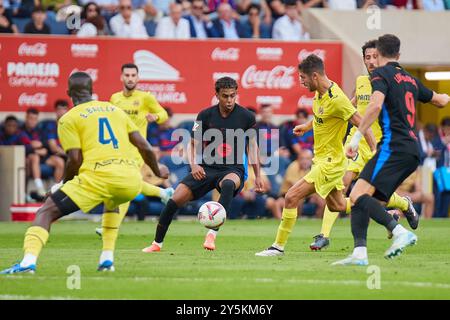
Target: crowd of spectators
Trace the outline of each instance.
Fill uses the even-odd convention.
[[[214,38],[236,39],[245,38],[270,38],[289,41],[296,40],[310,40],[307,26],[302,22],[302,12],[310,8],[329,8],[333,10],[350,10],[365,9],[372,5],[376,5],[384,9],[404,9],[409,10],[418,9],[432,11],[450,10],[450,0],[99,0],[95,1],[80,0],[0,0],[0,33],[65,34],[72,34],[82,37],[89,37],[107,35],[130,38],[145,38],[152,37],[165,39]]]
[[[249,175],[242,191],[233,201],[229,218],[248,218],[271,217],[280,219],[284,201],[284,196],[289,188],[309,172],[312,165],[314,141],[312,131],[302,137],[293,136],[292,128],[309,120],[311,116],[307,109],[298,109],[292,119],[279,125],[272,123],[274,117],[272,105],[261,105],[258,110],[258,121],[256,127],[259,131],[258,138],[263,166],[263,180],[266,192],[262,195],[254,191],[254,174],[249,166]],[[67,100],[57,100],[54,107],[56,120],[39,120],[39,111],[35,108],[28,108],[23,122],[12,115],[6,117],[0,124],[0,145],[25,145],[28,201],[34,200],[38,201],[42,200],[49,185],[62,179],[66,156],[59,143],[57,132],[57,121],[69,108]],[[431,124],[418,126],[418,136],[421,153],[421,166],[396,191],[401,195],[411,197],[417,209],[425,218],[438,217],[447,217],[450,205],[450,132],[450,118],[444,118],[438,126]],[[170,119],[163,124],[149,123],[147,133],[147,139],[154,148],[160,163],[167,165],[171,173],[169,180],[162,180],[150,174],[144,180],[162,187],[176,187],[181,179],[190,172],[187,160],[187,145],[183,145],[182,140],[176,137],[177,129],[182,128],[191,131],[193,120],[184,121],[174,126],[171,109],[166,108]],[[146,214],[158,215],[163,206],[158,198],[147,198],[140,196],[132,202],[129,213],[143,219]],[[312,216],[320,218],[323,214],[325,203],[319,196],[313,195],[299,205],[299,215]],[[218,192],[213,192],[198,201],[192,203],[180,210],[180,214],[194,214],[205,201],[218,199]],[[270,172],[270,164],[277,162],[277,172]]]

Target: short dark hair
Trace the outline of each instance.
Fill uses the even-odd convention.
[[[40,5],[37,6],[36,5],[32,11],[32,13],[39,12],[46,13],[46,8],[45,10],[44,6]]]
[[[362,54],[364,58],[365,56],[367,48],[368,49],[376,49],[377,47],[377,42],[379,42],[375,39],[374,39],[366,42],[362,47]]]
[[[270,104],[265,103],[267,104],[261,104],[259,109],[261,110],[271,107],[273,106]]]
[[[236,89],[237,91],[238,85],[237,83],[233,78],[229,77],[222,77],[215,82],[215,89],[216,93],[219,93],[221,89]]]
[[[285,6],[296,6],[297,4],[297,0],[283,0],[285,1],[281,1],[283,2]]]
[[[379,37],[377,43],[377,49],[382,56],[388,58],[394,58],[398,56],[400,52],[400,47],[401,43],[400,39],[396,36],[391,34],[386,34],[384,35]]]
[[[261,11],[261,6],[259,4],[255,3],[251,3],[247,10],[247,14],[249,14],[249,13],[252,9],[256,9],[258,12],[259,14]]]
[[[121,68],[121,72],[125,71],[124,70],[124,69],[129,68],[137,69],[136,70],[138,73],[139,71],[139,70],[136,64],[132,63],[126,63],[124,64],[123,64]]]
[[[436,125],[432,123],[429,123],[425,125],[424,130],[426,131],[434,134],[438,132],[438,129]]]
[[[8,115],[5,119],[4,123],[6,123],[12,121],[16,121],[14,122],[18,123],[18,120],[16,116],[12,115]]]
[[[297,109],[295,114],[297,118],[298,117],[300,116],[298,115],[302,115],[306,118],[308,118],[308,116],[309,116],[307,111],[303,109],[299,108],[300,109]]]
[[[31,107],[26,110],[26,114],[30,114],[39,115],[39,110],[37,108]]]
[[[442,119],[440,125],[443,126],[450,126],[450,117],[446,117]]]
[[[316,72],[322,75],[323,75],[325,70],[323,60],[315,54],[312,54],[308,56],[298,65],[299,72],[300,71],[308,75],[310,75],[314,72]]]
[[[63,99],[59,99],[55,101],[54,105],[54,109],[57,109],[59,107],[63,107],[68,108],[69,106],[69,104],[67,100]]]

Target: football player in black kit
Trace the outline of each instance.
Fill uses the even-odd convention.
[[[383,134],[383,138],[378,145],[377,152],[364,168],[350,195],[352,204],[351,219],[351,227],[354,240],[354,252],[347,258],[333,263],[333,265],[368,265],[367,246],[367,231],[370,218],[383,225],[393,233],[393,244],[385,253],[385,258],[393,258],[401,254],[406,247],[413,245],[417,242],[417,236],[404,228],[389,214],[384,210],[383,205],[397,188],[419,166],[419,148],[415,126],[416,102],[430,103],[438,107],[443,107],[449,103],[449,96],[445,94],[438,94],[425,87],[420,81],[412,76],[401,67],[398,61],[400,54],[400,41],[396,36],[387,34],[378,38],[377,48],[378,52],[378,68],[374,70],[371,76],[372,92],[370,103],[358,129],[346,151],[348,157],[354,157],[358,149],[358,142],[378,116]],[[409,217],[413,225],[417,225],[419,217]]]
[[[213,189],[217,189],[220,193],[219,203],[228,211],[233,197],[239,193],[243,187],[247,174],[247,164],[249,159],[256,177],[255,184],[255,191],[262,192],[263,186],[260,175],[259,154],[256,138],[256,132],[254,128],[256,123],[254,114],[236,103],[237,91],[238,86],[236,81],[229,77],[224,77],[217,80],[215,84],[215,92],[219,103],[203,110],[199,113],[191,133],[191,149],[189,153],[189,158],[191,173],[180,182],[173,195],[161,213],[154,240],[151,246],[143,249],[144,252],[160,252],[165,235],[176,211],[186,203],[200,198]],[[203,247],[208,250],[215,250],[215,240],[218,229],[213,229],[208,231]],[[201,155],[202,146],[204,151]]]

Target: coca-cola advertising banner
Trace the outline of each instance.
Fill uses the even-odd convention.
[[[200,41],[129,40],[109,38],[95,39],[82,39],[71,37],[26,37],[0,36],[0,111],[7,112],[25,111],[30,106],[38,107],[43,111],[52,111],[54,100],[66,98],[67,80],[70,74],[76,71],[84,71],[90,74],[94,82],[94,91],[99,100],[108,100],[112,93],[121,90],[120,69],[122,64],[132,62],[138,66],[140,79],[139,88],[153,93],[161,104],[172,108],[175,113],[196,113],[201,109],[217,102],[214,93],[214,83],[219,77],[230,76],[239,83],[238,102],[244,106],[258,107],[262,104],[273,104],[277,114],[292,114],[297,107],[311,107],[313,94],[299,85],[297,66],[308,55],[314,53],[324,59],[329,78],[341,85],[342,74],[342,46],[338,43],[311,42],[291,43],[271,41]]]

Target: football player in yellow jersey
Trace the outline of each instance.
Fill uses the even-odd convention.
[[[128,63],[121,66],[121,80],[123,84],[123,90],[113,94],[110,99],[111,103],[125,111],[138,128],[141,135],[147,139],[147,127],[148,123],[155,122],[159,124],[163,123],[168,120],[168,115],[165,109],[160,105],[156,99],[151,93],[135,89],[139,81],[138,72],[138,67],[134,64]],[[143,181],[142,192],[143,196],[159,197],[164,204],[171,198],[174,192],[174,188],[168,188],[164,189]],[[135,147],[131,146],[131,152],[137,160],[141,169],[142,176],[145,177],[152,174],[149,168],[145,165],[141,156]],[[129,203],[120,206],[120,215],[123,220],[129,208]],[[97,228],[96,233],[102,235],[102,228]]]
[[[66,215],[79,210],[87,212],[103,202],[105,208],[104,215],[108,224],[108,228],[116,230],[105,240],[114,245],[120,223],[118,211],[119,205],[130,201],[141,191],[142,179],[136,159],[129,152],[131,143],[138,149],[144,160],[159,177],[161,175],[156,158],[149,143],[140,134],[138,129],[124,111],[108,102],[92,101],[92,79],[85,72],[76,72],[70,76],[68,93],[75,106],[59,120],[58,135],[62,146],[68,157],[67,163],[62,186],[53,191],[44,204],[38,211],[32,226],[26,232],[24,242],[24,257],[21,262],[1,272],[5,274],[9,274],[29,272],[34,273],[36,269],[36,262],[42,248],[48,240],[50,227],[53,222]],[[103,251],[98,270],[114,270],[112,256],[114,247],[110,247],[110,257],[105,256]]]
[[[323,61],[317,56],[313,54],[302,61],[299,66],[300,82],[312,92],[316,91],[313,103],[314,119],[304,124],[294,127],[294,134],[301,135],[308,131],[313,130],[314,134],[314,154],[313,165],[310,172],[290,188],[285,197],[285,206],[282,213],[282,218],[275,241],[271,247],[255,254],[259,256],[276,256],[283,255],[287,239],[295,224],[298,214],[297,209],[301,200],[314,193],[326,200],[327,205],[335,211],[346,211],[349,203],[345,199],[343,193],[344,186],[343,179],[347,166],[347,160],[342,142],[345,136],[349,122],[356,126],[360,123],[361,117],[350,101],[336,83],[329,80],[325,73]],[[376,141],[370,129],[365,136],[373,151],[376,147]]]
[[[376,40],[370,40],[362,46],[363,61],[369,74],[360,76],[356,79],[356,86],[355,95],[351,102],[356,106],[358,112],[363,116],[366,112],[367,107],[369,103],[372,92],[372,88],[370,80],[370,74],[378,67],[377,58]],[[353,180],[357,179],[365,165],[374,155],[365,139],[362,139],[359,145],[359,149],[356,158],[347,160],[349,161],[347,171],[344,176],[343,182],[345,187],[344,192],[345,193]],[[324,212],[320,234],[314,237],[314,242],[310,244],[310,249],[314,251],[320,250],[329,246],[330,242],[330,236],[331,230],[340,212],[331,212],[327,206]],[[410,198],[400,196],[395,192],[386,207],[400,209],[406,215],[416,212]],[[377,143],[381,140],[382,132],[378,120],[372,124],[371,128]],[[356,131],[354,126],[346,140],[346,145],[348,145]],[[394,218],[398,219],[398,215],[394,215]],[[393,237],[390,232],[388,238]],[[349,214],[350,210],[345,212]]]

